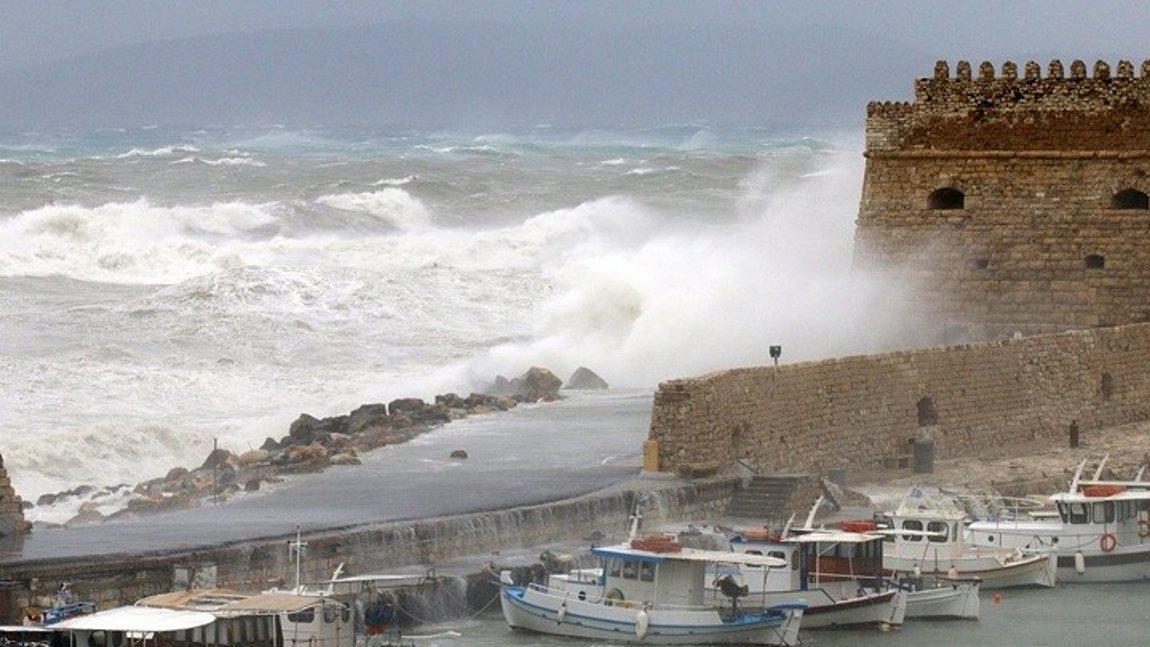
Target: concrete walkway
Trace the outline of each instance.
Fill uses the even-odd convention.
[[[0,564],[36,560],[127,553],[149,553],[210,546],[237,541],[291,534],[298,523],[305,531],[498,509],[570,498],[616,484],[639,473],[640,447],[648,432],[652,396],[648,392],[616,391],[574,394],[565,401],[547,405],[522,406],[507,412],[454,422],[403,445],[384,448],[363,456],[363,466],[332,468],[323,473],[295,477],[268,491],[237,498],[229,503],[91,527],[32,532],[20,545],[0,546]],[[466,461],[447,458],[453,449],[465,449],[470,456]]]

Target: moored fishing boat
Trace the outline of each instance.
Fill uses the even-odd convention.
[[[1058,579],[1065,582],[1112,582],[1150,579],[1150,482],[1143,481],[1144,466],[1131,481],[1104,480],[1100,479],[1107,457],[1100,462],[1092,479],[1082,479],[1085,459],[1078,467],[1067,491],[1054,494],[1049,498],[1056,506],[1057,514],[1026,517],[1018,514],[998,515],[991,519],[977,521],[969,525],[970,541],[979,546],[996,546],[1012,548],[1049,550],[1057,554]]]
[[[805,604],[789,603],[762,608],[740,608],[738,595],[725,602],[707,603],[705,585],[707,564],[749,562],[762,567],[781,567],[784,562],[772,557],[685,548],[672,537],[637,538],[624,545],[592,549],[602,564],[602,572],[584,572],[564,582],[564,586],[514,585],[506,572],[501,577],[501,605],[508,624],[512,628],[562,636],[621,642],[676,645],[713,644],[797,645]]]
[[[884,556],[884,565],[894,578],[918,578],[928,581],[978,578],[982,590],[1029,586],[1054,587],[1057,580],[1057,556],[1048,548],[1037,550],[995,545],[979,547],[969,539],[964,524],[966,516],[963,511],[938,499],[926,498],[920,490],[914,489],[889,516],[889,528],[875,531],[887,536],[888,544]]]
[[[902,626],[907,606],[907,593],[884,581],[882,569],[883,538],[877,535],[839,530],[805,529],[790,537],[772,537],[764,531],[749,531],[731,538],[732,549],[749,556],[765,555],[779,559],[784,565],[777,567],[762,567],[744,561],[733,567],[717,567],[713,570],[714,592],[721,590],[724,578],[729,578],[737,585],[747,587],[746,604],[768,605],[802,601],[810,605],[804,615],[803,628],[810,629],[872,626],[888,628]]]

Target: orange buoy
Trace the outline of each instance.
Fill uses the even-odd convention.
[[[1003,598],[1001,594],[996,593],[993,597],[993,601],[996,605],[1001,604]]]

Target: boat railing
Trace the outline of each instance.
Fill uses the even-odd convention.
[[[716,605],[688,605],[665,603],[656,603],[622,599],[613,599],[602,596],[594,599],[589,596],[585,601],[594,604],[602,604],[606,606],[619,606],[625,608],[643,608],[649,610],[687,611],[705,611],[716,610]],[[529,589],[554,598],[565,600],[577,599],[575,592],[533,583],[526,586]],[[768,605],[767,608],[779,605]]]

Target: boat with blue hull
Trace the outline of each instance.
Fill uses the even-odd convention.
[[[806,603],[779,604],[768,608],[741,608],[736,597],[725,603],[708,603],[705,587],[708,565],[759,560],[764,567],[780,567],[780,560],[766,556],[752,557],[737,553],[684,548],[671,537],[637,539],[626,545],[593,549],[603,569],[586,569],[584,576],[550,581],[551,586],[533,584],[519,586],[510,582],[508,573],[502,574],[501,604],[506,621],[514,629],[564,636],[614,642],[673,645],[732,644],[792,646],[799,644],[798,634]]]

